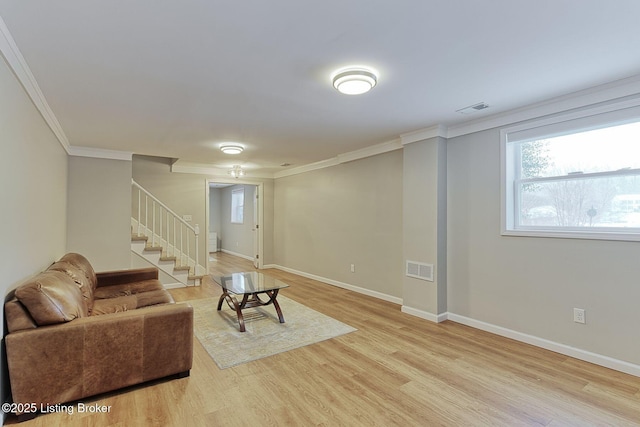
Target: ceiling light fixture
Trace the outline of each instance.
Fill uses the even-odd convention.
[[[223,153],[228,154],[238,154],[242,153],[244,149],[242,146],[235,144],[224,144],[220,146],[220,149]]]
[[[242,169],[240,165],[234,165],[232,169],[227,172],[233,177],[237,179],[238,178],[245,175],[245,171]]]
[[[339,70],[332,76],[333,87],[343,94],[352,95],[359,95],[367,92],[376,86],[378,75],[374,70],[364,67],[351,67]]]

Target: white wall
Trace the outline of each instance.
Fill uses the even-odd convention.
[[[279,266],[397,298],[402,298],[402,150],[390,152],[324,169],[276,179],[275,186],[275,225],[274,229],[275,261]],[[355,273],[350,272],[350,264],[355,264]]]
[[[2,206],[2,220],[0,224],[0,271],[2,275],[1,289],[4,295],[28,278],[38,273],[65,253],[66,240],[67,186],[67,155],[0,55],[0,151],[3,162],[0,172],[0,179]],[[5,358],[2,352],[2,369],[0,373],[0,402],[5,402],[8,397],[8,377]]]
[[[448,308],[449,312],[591,352],[640,365],[640,341],[637,334],[637,326],[640,322],[638,303],[640,299],[640,243],[631,242],[544,238],[504,237],[500,235],[500,182],[499,129],[493,129],[448,140]],[[578,324],[573,322],[573,307],[586,309],[587,324]]]

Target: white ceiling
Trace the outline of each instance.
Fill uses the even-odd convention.
[[[509,110],[612,81],[640,74],[640,0],[413,0],[395,1],[203,0],[0,0],[0,14],[72,146],[108,149],[175,158],[222,168],[241,163],[248,171],[272,173],[283,170],[282,162],[297,167],[396,139],[402,134],[438,124],[450,125]],[[378,87],[362,96],[342,96],[331,87],[330,72],[349,64],[369,64],[380,72]],[[224,141],[240,142],[247,148],[243,154],[232,158],[216,148]],[[469,117],[454,110],[484,101],[492,107]]]

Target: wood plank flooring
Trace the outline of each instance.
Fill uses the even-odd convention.
[[[45,426],[365,426],[640,426],[640,378],[635,377],[448,321],[436,324],[402,313],[398,305],[337,288],[278,270],[263,270],[292,285],[281,294],[359,329],[355,333],[220,371],[198,341],[194,340],[194,365],[189,378],[175,380],[163,380],[86,400],[87,404],[111,405],[111,410],[108,414],[49,413],[21,424],[26,427]],[[249,261],[218,252],[211,272],[224,274],[254,269]],[[220,295],[216,285],[171,290],[175,300],[182,301]]]

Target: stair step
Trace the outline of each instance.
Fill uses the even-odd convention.
[[[163,247],[161,246],[146,246],[144,249],[144,251],[158,251],[162,252],[163,251]]]
[[[174,269],[174,271],[187,271],[191,269],[189,266],[175,266]]]
[[[177,257],[175,256],[161,256],[160,259],[160,261],[176,261],[177,259]]]
[[[148,237],[143,235],[132,234],[131,239],[133,241],[147,241],[148,239]]]
[[[188,280],[200,280],[205,276],[201,275],[189,275],[188,278]]]

